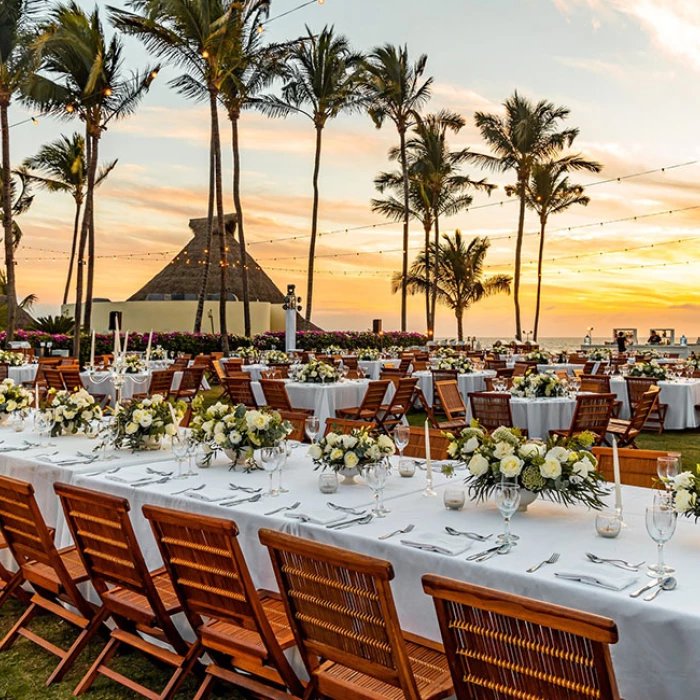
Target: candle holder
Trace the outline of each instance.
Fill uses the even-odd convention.
[[[422,496],[427,497],[432,497],[437,496],[437,492],[433,489],[433,481],[432,474],[428,473],[426,480],[426,489],[422,492]]]
[[[595,524],[597,534],[602,537],[607,538],[615,538],[619,536],[621,532],[623,524],[621,514],[621,509],[617,509],[613,511],[604,511],[597,514]]]

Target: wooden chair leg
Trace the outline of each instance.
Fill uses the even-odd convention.
[[[194,642],[182,661],[180,666],[171,677],[161,695],[159,700],[171,700],[178,691],[180,687],[197,662],[202,650],[199,642]]]
[[[200,686],[193,700],[207,700],[211,693],[213,689],[216,679],[211,675],[207,673],[205,678],[203,682]]]
[[[19,635],[21,629],[30,623],[39,611],[39,609],[35,602],[31,604],[9,631],[0,643],[0,653],[10,648]]]
[[[96,679],[99,673],[101,666],[106,665],[117,652],[120,642],[112,636],[109,641],[73,692],[73,695],[77,697],[89,689]]]
[[[20,586],[24,581],[23,575],[18,571],[7,580],[5,581],[5,585],[0,591],[0,609],[10,596],[14,595],[19,601],[25,605],[30,605],[31,601],[31,595]]]

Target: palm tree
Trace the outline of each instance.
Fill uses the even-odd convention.
[[[597,162],[584,159],[577,155],[569,156],[534,166],[526,190],[526,205],[537,213],[540,221],[540,233],[537,278],[536,308],[533,329],[533,340],[537,342],[540,312],[542,273],[545,231],[549,216],[565,211],[575,204],[587,206],[591,198],[583,194],[584,189],[581,185],[569,183],[568,173],[572,170],[583,170],[596,173],[602,171],[602,166]]]
[[[67,304],[77,249],[81,212],[84,201],[87,169],[84,137],[77,132],[70,136],[62,136],[57,140],[42,146],[35,156],[25,159],[23,165],[25,176],[32,182],[51,192],[67,192],[73,197],[75,204],[75,211],[70,258],[63,298],[63,305]],[[116,165],[116,159],[99,170],[95,179],[95,188],[99,187]]]
[[[256,4],[267,5],[267,2],[220,0],[132,0],[127,4],[141,14],[111,7],[111,15],[118,28],[142,40],[145,46],[157,56],[183,69],[183,73],[169,84],[186,97],[198,99],[207,99],[210,113],[210,186],[209,223],[207,237],[207,256],[203,268],[194,329],[198,332],[201,328],[211,260],[213,225],[215,210],[219,241],[220,293],[219,316],[222,350],[227,353],[229,349],[226,310],[228,287],[229,246],[227,246],[223,201],[221,142],[218,109],[218,102],[223,83],[229,69],[226,63],[236,43],[240,24],[238,16],[242,8]]]
[[[366,63],[367,89],[370,102],[369,113],[377,128],[381,128],[387,118],[393,121],[399,134],[403,205],[403,275],[405,280],[408,271],[409,223],[410,215],[410,191],[406,146],[406,134],[409,128],[414,125],[421,109],[430,98],[430,89],[432,78],[423,79],[427,59],[427,55],[421,55],[414,64],[410,63],[407,46],[399,47],[389,44],[374,49],[369,55]],[[401,291],[401,331],[407,331],[407,288],[404,280]]]
[[[519,215],[516,241],[513,291],[517,339],[522,341],[522,330],[520,300],[520,288],[522,247],[524,230],[527,184],[534,166],[553,158],[573,142],[580,131],[575,128],[558,130],[561,122],[569,116],[570,110],[565,107],[557,107],[553,103],[544,100],[535,104],[516,92],[504,102],[505,116],[480,112],[475,112],[475,123],[493,153],[489,154],[470,153],[469,160],[487,169],[498,172],[514,171],[517,183],[513,188],[519,199]]]
[[[463,320],[464,312],[476,303],[487,297],[502,293],[510,294],[512,277],[505,275],[495,275],[487,278],[483,277],[486,254],[490,245],[489,239],[476,237],[467,245],[458,229],[453,235],[443,234],[438,245],[431,243],[428,257],[423,250],[416,258],[409,271],[407,282],[409,294],[423,293],[435,283],[427,276],[427,265],[431,258],[436,262],[437,297],[440,302],[454,311],[457,323],[458,340],[462,342],[464,335]],[[396,274],[392,281],[392,290],[395,294],[401,288],[402,274]]]
[[[264,113],[274,117],[285,117],[293,112],[306,116],[313,122],[316,132],[316,138],[313,180],[313,200],[311,234],[309,250],[307,291],[305,317],[307,321],[311,320],[313,301],[314,270],[319,200],[318,184],[320,168],[323,130],[329,119],[335,118],[342,112],[349,112],[360,109],[365,102],[360,90],[363,78],[363,57],[351,50],[347,38],[334,34],[334,28],[327,26],[316,36],[307,25],[305,40],[297,42],[289,52],[288,76],[281,92],[281,98],[270,96],[259,98],[258,108]]]
[[[111,119],[120,119],[131,113],[157,74],[157,69],[149,69],[126,77],[123,65],[123,44],[120,36],[115,34],[108,40],[97,7],[89,14],[74,2],[54,8],[35,41],[35,48],[41,60],[41,73],[35,74],[26,91],[25,99],[45,111],[50,111],[63,118],[78,116],[85,124],[85,153],[87,168],[85,202],[78,244],[78,264],[76,276],[76,296],[74,342],[73,353],[79,357],[81,323],[90,328],[95,255],[94,198],[98,169],[100,139]],[[85,257],[87,245],[87,286],[84,320],[82,310]]]
[[[30,53],[27,49],[28,41],[27,37],[31,29],[33,14],[37,4],[36,0],[4,0],[0,5],[0,120],[2,163],[2,201],[6,281],[8,304],[6,331],[6,344],[13,340],[16,322],[16,312],[17,298],[16,287],[13,206],[11,194],[12,186],[9,122],[8,115],[11,102],[33,69]]]
[[[0,299],[5,300],[0,303],[0,328],[7,329],[7,324],[9,316],[9,289],[6,272],[0,268]],[[16,302],[14,312],[16,318],[19,310],[27,312],[31,311],[33,305],[37,302],[38,298],[35,294],[30,294]]]
[[[410,179],[416,179],[431,204],[434,231],[433,252],[438,251],[440,236],[440,214],[453,215],[469,207],[474,200],[467,190],[474,189],[481,190],[490,194],[495,187],[484,179],[474,180],[460,172],[462,164],[468,160],[469,152],[467,148],[451,152],[447,139],[447,132],[457,133],[464,127],[465,121],[461,115],[445,110],[419,118],[412,135],[406,143]],[[438,290],[438,280],[434,274],[430,293],[430,305],[428,334],[434,337],[434,324]],[[430,278],[429,238],[426,237],[424,248],[427,267],[426,274]],[[399,156],[399,149],[393,149],[389,156],[396,160]]]
[[[0,221],[5,225],[8,219],[12,222],[12,226],[10,238],[13,254],[17,249],[23,234],[17,220],[19,216],[26,212],[33,202],[34,198],[31,188],[31,182],[24,172],[19,170],[12,173],[7,198],[4,183],[0,183]],[[6,290],[5,294],[9,296],[9,283],[7,275],[3,278]],[[8,211],[5,207],[7,199],[11,203]],[[5,215],[9,210],[9,216]]]

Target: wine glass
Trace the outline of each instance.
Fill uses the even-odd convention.
[[[280,466],[283,454],[281,446],[278,445],[273,447],[266,447],[261,449],[260,456],[260,460],[263,468],[269,475],[269,486],[268,491],[263,494],[264,497],[274,497],[279,495],[279,489],[273,489],[273,480],[274,474]]]
[[[674,479],[680,472],[680,455],[673,453],[668,454],[657,458],[657,473],[660,479],[668,490],[672,489]]]
[[[280,467],[278,471],[278,485],[277,489],[279,493],[289,493],[289,490],[283,486],[283,471],[287,464],[288,457],[291,452],[287,442],[286,437],[282,443],[281,441],[282,457]]]
[[[499,535],[498,539],[504,544],[513,544],[519,537],[511,533],[510,528],[510,521],[520,504],[520,489],[516,481],[504,478],[496,487],[494,494],[495,502],[504,520],[505,525],[503,534]]]
[[[410,437],[410,426],[401,424],[397,424],[394,429],[394,441],[396,446],[399,451],[399,469],[403,461],[403,452],[405,448],[409,443]]]
[[[184,476],[195,476],[196,474],[193,468],[193,459],[197,451],[198,445],[195,441],[190,439],[185,440],[186,448],[186,455],[188,462],[188,469]]]
[[[50,439],[50,435],[55,423],[54,417],[51,411],[43,411],[36,414],[35,421],[35,426],[39,436],[40,446],[52,446]],[[46,443],[44,443],[44,438],[46,439]]]
[[[383,493],[389,473],[389,470],[384,460],[370,464],[365,468],[364,473],[365,481],[373,492],[374,500],[374,506],[371,513],[376,517],[380,518],[385,516],[390,511],[384,506],[383,499]]]
[[[183,463],[188,454],[188,445],[185,439],[178,435],[173,435],[171,441],[172,451],[176,461],[178,470],[178,474],[176,478],[180,479],[185,478],[190,474],[188,473],[183,473],[182,468]]]
[[[306,434],[310,440],[313,445],[320,430],[320,421],[318,417],[314,416],[308,416],[305,421],[305,430]]]
[[[657,491],[658,497],[655,493],[654,504],[646,508],[646,526],[648,534],[657,545],[658,559],[656,564],[648,565],[648,576],[657,577],[672,573],[676,570],[664,563],[664,546],[671,538],[675,532],[677,520],[677,514],[674,509],[672,501],[667,493]]]

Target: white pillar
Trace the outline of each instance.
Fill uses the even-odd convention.
[[[297,312],[301,310],[300,302],[301,298],[296,296],[295,285],[289,284],[287,287],[287,294],[283,307],[286,313],[285,326],[285,351],[288,353],[296,349],[297,316]]]

